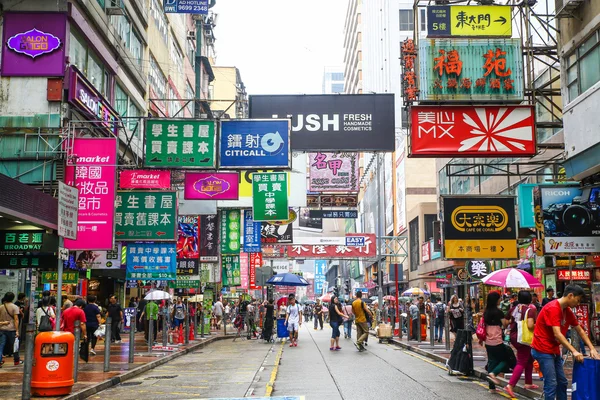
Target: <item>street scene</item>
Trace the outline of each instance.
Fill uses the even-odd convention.
[[[600,400],[600,133],[600,1],[570,0],[260,0],[0,0],[0,399],[243,399],[303,400],[376,398]]]

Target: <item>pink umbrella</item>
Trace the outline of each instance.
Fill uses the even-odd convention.
[[[544,286],[534,277],[530,274],[522,270],[515,268],[506,268],[491,273],[482,279],[482,282],[488,285],[509,288],[543,288]]]

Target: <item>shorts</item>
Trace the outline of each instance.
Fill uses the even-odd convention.
[[[288,321],[287,330],[290,332],[298,331],[299,329],[299,324],[298,322],[294,322]]]

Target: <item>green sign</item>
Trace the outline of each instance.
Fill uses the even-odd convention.
[[[9,269],[28,268],[51,267],[55,267],[57,264],[57,257],[53,255],[27,255],[24,254],[20,255],[14,255],[10,256],[0,255],[0,264],[2,268]]]
[[[177,201],[176,192],[172,191],[118,191],[116,203],[117,207],[115,215],[115,239],[122,241],[175,241],[177,228]]]
[[[198,276],[177,276],[176,281],[169,281],[168,285],[171,288],[184,289],[188,289],[192,288],[194,289],[198,289],[200,285],[200,279],[198,279]],[[187,279],[191,277],[193,279]]]
[[[282,172],[273,172],[269,173],[252,173],[253,189],[252,195],[253,197],[253,221],[264,221],[287,220],[289,216],[287,189],[287,174]]]
[[[207,168],[212,169],[216,168],[215,145],[215,121],[188,120],[156,119],[148,119],[146,123],[146,136],[144,165],[150,167],[173,168]]]
[[[221,213],[221,227],[220,231],[221,243],[221,254],[240,254],[240,242],[241,230],[240,217],[241,213],[240,210],[223,210]]]
[[[54,271],[43,271],[42,274],[42,284],[54,284],[58,282],[58,272]],[[70,272],[63,272],[62,281],[63,284],[78,284],[79,278],[79,272],[73,271],[74,272],[68,271]]]
[[[214,295],[212,290],[203,290],[203,299],[204,321],[204,334],[210,334],[211,325],[210,323],[210,319],[212,311],[212,304]]]
[[[23,254],[32,252],[45,253],[56,253],[58,246],[58,237],[54,235],[45,233],[44,231],[0,231],[0,254],[7,255],[12,255]]]
[[[231,256],[222,256],[222,286],[241,286],[241,281],[240,258],[238,255],[233,255]]]

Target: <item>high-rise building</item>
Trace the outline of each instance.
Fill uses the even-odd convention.
[[[322,88],[322,93],[327,94],[344,93],[344,68],[339,66],[326,66],[324,70]]]

